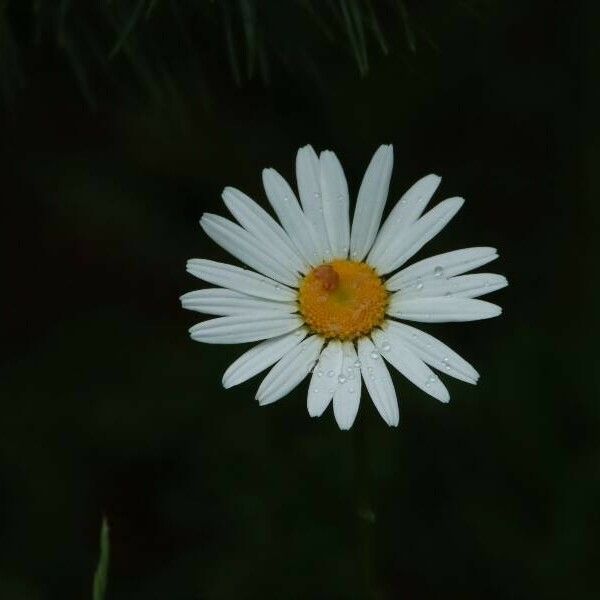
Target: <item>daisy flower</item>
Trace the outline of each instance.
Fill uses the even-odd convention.
[[[226,187],[221,197],[237,223],[216,214],[203,214],[200,223],[207,235],[250,269],[204,259],[189,259],[186,270],[214,287],[191,292],[180,297],[184,308],[215,316],[190,328],[191,339],[211,344],[259,343],[240,356],[223,374],[223,387],[233,387],[269,368],[255,395],[260,405],[271,404],[289,393],[311,372],[307,401],[309,415],[320,416],[331,402],[338,427],[349,430],[356,418],[363,383],[379,414],[390,427],[398,425],[399,413],[397,397],[386,362],[426,393],[443,402],[450,400],[446,387],[431,368],[474,385],[480,377],[473,367],[441,341],[404,322],[471,321],[499,316],[501,308],[476,298],[508,285],[504,276],[486,273],[464,274],[498,258],[494,247],[474,247],[451,251],[404,266],[409,260],[450,221],[465,201],[459,197],[449,198],[422,214],[440,183],[440,177],[432,174],[417,181],[398,201],[381,226],[393,165],[393,146],[383,145],[375,153],[362,180],[351,223],[348,185],[342,168],[334,152],[324,151],[318,156],[310,145],[300,149],[295,160],[299,200],[287,181],[271,167],[263,171],[263,185],[278,222],[254,201],[236,188]]]

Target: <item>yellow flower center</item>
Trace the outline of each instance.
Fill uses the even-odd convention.
[[[370,266],[364,263],[345,260],[335,260],[311,270],[302,280],[299,287],[299,301],[300,313],[310,329],[326,338],[337,338],[343,340],[352,340],[367,334],[375,327],[381,324],[385,316],[389,295],[381,279]]]

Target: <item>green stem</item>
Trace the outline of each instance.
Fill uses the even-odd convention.
[[[360,575],[361,597],[367,599],[373,598],[371,555],[371,542],[373,526],[375,522],[375,515],[370,498],[370,489],[368,473],[368,457],[366,423],[361,423],[353,429],[353,456],[355,499],[357,526],[357,571]]]

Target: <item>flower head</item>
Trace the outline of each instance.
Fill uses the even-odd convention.
[[[501,314],[499,306],[475,298],[508,285],[502,275],[483,273],[463,275],[497,258],[495,248],[479,247],[456,250],[421,260],[406,268],[405,263],[447,224],[463,204],[463,198],[449,198],[422,214],[441,181],[435,174],[420,179],[401,197],[381,226],[394,161],[392,147],[383,145],[374,154],[360,186],[352,223],[350,219],[348,188],[344,172],[335,154],[326,150],[318,156],[310,145],[298,150],[296,170],[300,203],[288,183],[273,168],[262,171],[265,191],[279,223],[244,193],[229,187],[223,191],[223,201],[238,223],[210,213],[201,218],[201,226],[213,240],[253,270],[203,259],[188,260],[187,271],[216,287],[186,293],[181,299],[186,309],[217,316],[189,329],[193,340],[216,344],[260,342],[238,358],[225,372],[222,384],[228,389],[271,367],[255,395],[261,406],[281,399],[312,372],[307,401],[310,416],[320,416],[331,402],[338,427],[348,430],[354,422],[360,402],[362,381],[382,418],[393,427],[399,422],[398,402],[386,361],[429,395],[445,403],[450,399],[447,389],[430,367],[471,384],[480,377],[473,367],[441,341],[401,321],[441,322],[485,319]]]

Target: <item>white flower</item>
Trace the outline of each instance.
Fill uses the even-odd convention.
[[[441,179],[433,174],[420,179],[403,195],[380,227],[392,172],[393,148],[383,145],[374,154],[360,186],[353,220],[350,224],[348,188],[344,172],[335,154],[326,150],[318,156],[310,145],[298,150],[296,170],[300,203],[288,183],[273,168],[262,171],[266,195],[281,225],[244,193],[229,187],[223,191],[223,201],[239,224],[214,214],[204,214],[200,222],[205,232],[217,243],[253,270],[203,259],[188,260],[187,271],[216,287],[187,293],[180,299],[186,309],[219,316],[191,327],[191,339],[216,345],[262,341],[240,356],[225,372],[222,385],[228,389],[271,367],[255,395],[261,406],[277,401],[293,389],[312,371],[308,394],[308,413],[319,417],[333,400],[333,411],[340,429],[350,429],[356,417],[363,382],[377,409],[387,424],[395,427],[399,420],[398,402],[386,361],[422,390],[442,402],[450,400],[448,390],[430,367],[469,383],[476,383],[479,375],[471,365],[439,340],[400,321],[443,322],[485,319],[501,314],[500,307],[476,298],[508,285],[502,275],[483,273],[463,275],[497,258],[494,247],[474,247],[449,252],[403,266],[450,221],[464,203],[461,197],[446,199],[422,215]]]

